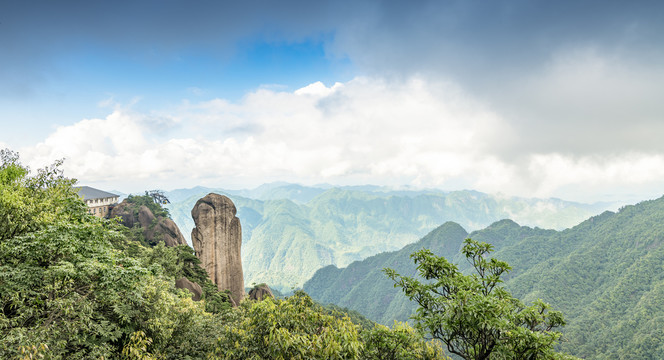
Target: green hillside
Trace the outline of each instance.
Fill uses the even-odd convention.
[[[351,307],[373,320],[386,324],[391,323],[394,319],[407,320],[413,308],[409,300],[393,287],[393,282],[381,271],[385,267],[389,267],[404,275],[413,276],[416,272],[410,261],[404,262],[403,254],[409,254],[420,249],[427,248],[434,250],[438,255],[449,257],[456,255],[463,241],[468,235],[466,231],[456,223],[448,222],[434,230],[416,243],[411,244],[396,252],[387,252],[372,256],[362,261],[354,262],[341,270],[332,264],[317,271],[312,279],[305,283],[304,290],[313,297],[324,303],[334,303],[341,306]]]
[[[509,263],[513,268],[504,285],[516,296],[527,302],[540,298],[563,312],[568,323],[564,331],[566,340],[560,345],[563,351],[585,358],[608,359],[658,359],[664,350],[664,198],[624,207],[617,213],[607,212],[589,219],[570,229],[558,231],[520,226],[509,220],[499,221],[484,229],[468,234],[471,238],[493,244],[497,250],[493,256]],[[428,248],[438,255],[447,257],[467,269],[468,265],[458,254],[459,245],[467,233],[458,225],[447,223],[432,232],[421,240],[396,252],[383,253],[340,269],[330,266],[320,270],[304,285],[304,290],[320,302],[329,302],[358,311],[379,322],[388,323],[394,319],[405,320],[415,308],[392,284],[380,270],[387,267],[395,269],[402,274],[413,275],[416,270],[408,256],[416,249]]]
[[[416,241],[439,225],[447,221],[455,221],[467,229],[479,229],[503,218],[512,218],[523,223],[548,228],[562,228],[571,226],[605,209],[607,204],[587,205],[552,199],[531,199],[498,197],[474,191],[439,192],[427,191],[392,191],[373,186],[338,188],[320,188],[278,183],[265,185],[252,190],[228,190],[197,187],[189,190],[178,190],[167,193],[172,202],[168,208],[185,237],[189,238],[193,224],[190,212],[196,201],[210,192],[215,192],[229,196],[236,204],[243,231],[243,258],[245,283],[268,283],[280,290],[287,291],[294,287],[299,287],[319,269],[328,265],[343,267],[351,263],[385,251],[397,250]]]

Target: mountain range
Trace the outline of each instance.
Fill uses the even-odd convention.
[[[494,257],[508,262],[514,268],[505,279],[504,286],[516,296],[526,302],[541,299],[564,313],[567,323],[560,347],[562,351],[584,358],[603,359],[655,359],[664,353],[664,198],[623,207],[617,212],[606,212],[590,218],[571,228],[560,231],[521,226],[511,220],[500,220],[483,229],[468,233],[460,224],[448,222],[434,230],[420,240],[397,251],[378,254],[340,269],[333,264],[321,269],[304,285],[304,290],[318,301],[337,304],[358,311],[373,320],[388,324],[395,320],[406,320],[416,308],[385,275],[381,269],[391,268],[404,275],[413,276],[417,273],[410,256],[414,251],[425,248],[458,264],[461,270],[469,270],[469,265],[459,251],[465,237],[494,244],[495,250]]]
[[[211,192],[227,195],[235,202],[242,225],[243,242],[242,254],[246,284],[266,283],[282,292],[302,286],[317,270],[328,265],[343,267],[381,252],[397,250],[416,241],[433,229],[447,221],[453,221],[470,230],[480,229],[498,220],[509,218],[526,225],[557,229],[569,227],[612,206],[607,203],[583,204],[554,199],[532,199],[492,195],[474,191],[396,190],[375,186],[333,187],[326,185],[312,187],[283,183],[272,183],[249,190],[231,190],[199,187],[165,192],[171,203],[168,208],[174,220],[186,238],[190,237],[192,226],[191,210],[198,199]]]

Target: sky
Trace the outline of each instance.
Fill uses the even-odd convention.
[[[364,184],[449,190],[469,189],[522,197],[553,197],[582,202],[611,201],[631,202],[662,197],[664,186],[664,1],[497,0],[493,1],[174,1],[22,1],[0,0],[0,147],[18,151],[23,163],[35,169],[64,158],[65,175],[78,179],[80,184],[129,193],[152,189],[189,188],[200,185],[233,189],[248,188],[275,181],[313,184],[356,185]]]

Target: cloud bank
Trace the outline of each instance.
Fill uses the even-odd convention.
[[[233,102],[222,99],[198,102],[183,102],[167,115],[157,112],[146,114],[119,106],[104,119],[87,119],[70,126],[60,127],[36,146],[21,149],[22,156],[33,166],[42,166],[58,158],[66,158],[66,174],[86,183],[128,191],[139,191],[149,188],[171,188],[201,185],[246,188],[276,180],[306,183],[408,185],[449,189],[470,188],[488,192],[541,197],[556,196],[588,201],[604,199],[601,192],[615,193],[616,189],[630,190],[649,185],[662,185],[664,177],[664,155],[637,150],[605,155],[600,154],[576,155],[554,150],[545,152],[533,147],[531,143],[548,138],[548,133],[533,134],[534,139],[523,139],[514,123],[485,104],[479,103],[452,83],[431,82],[415,77],[402,81],[362,77],[327,87],[321,83],[314,83],[293,92],[263,89],[247,94],[241,101]],[[512,156],[515,147],[521,155]]]
[[[129,64],[134,76],[147,69],[151,74],[145,82],[189,75],[201,65],[211,74],[225,72],[224,65],[242,57],[243,45],[321,43],[327,60],[346,59],[356,78],[336,85],[315,83],[291,92],[287,86],[263,87],[233,101],[205,91],[199,83],[185,83],[181,96],[169,81],[157,96],[171,101],[191,95],[205,101],[185,101],[171,108],[119,106],[105,118],[54,120],[61,125],[36,145],[20,149],[31,163],[42,165],[65,156],[69,174],[85,181],[138,190],[148,187],[170,188],[200,184],[247,187],[274,180],[303,182],[366,183],[476,189],[529,196],[556,196],[573,199],[612,200],[611,195],[638,199],[660,194],[663,183],[664,88],[663,2],[497,0],[492,2],[463,0],[403,2],[322,1],[170,2],[149,1],[139,2],[3,2],[0,7],[0,59],[0,105],[9,108],[37,93],[76,91],[58,78],[88,78],[63,64],[95,58],[107,76],[90,79],[99,89],[120,88],[119,98],[146,95],[130,93],[142,83],[123,72]],[[26,99],[23,108],[45,108]],[[43,133],[49,126],[33,126]],[[143,89],[161,90],[160,85]]]

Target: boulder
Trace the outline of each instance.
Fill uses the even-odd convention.
[[[171,219],[164,217],[156,217],[147,206],[141,205],[138,209],[138,216],[134,214],[135,205],[129,204],[126,199],[111,210],[110,214],[110,218],[121,217],[121,223],[126,227],[131,228],[135,225],[139,225],[143,230],[143,235],[149,244],[155,245],[161,241],[167,246],[187,245],[186,240],[175,223]]]
[[[161,234],[161,238],[165,243],[166,246],[170,246],[187,245],[186,240],[173,220],[167,218],[161,217],[155,228],[155,233]]]
[[[255,287],[249,291],[248,298],[252,300],[256,300],[260,301],[267,297],[275,298],[269,287],[265,284],[262,284]]]
[[[237,212],[235,205],[228,197],[217,194],[211,193],[197,201],[191,213],[196,227],[192,230],[192,243],[197,256],[201,261],[201,265],[207,272],[212,282],[216,284],[220,291],[230,290],[232,299],[235,304],[239,304],[245,294],[241,255],[241,247],[242,241],[240,220],[235,216]]]
[[[175,284],[176,288],[182,289],[186,289],[192,293],[192,300],[196,301],[200,301],[203,291],[200,285],[196,283],[191,281],[185,277],[181,277],[183,278],[178,279]]]
[[[143,229],[147,229],[150,228],[153,223],[156,219],[154,215],[150,209],[146,206],[142,204],[139,208],[138,215],[138,221],[140,225]]]
[[[110,218],[120,217],[121,223],[125,226],[129,228],[133,227],[136,221],[135,220],[134,215],[130,208],[128,208],[129,205],[125,199],[120,203],[114,206],[110,212],[109,215]]]

